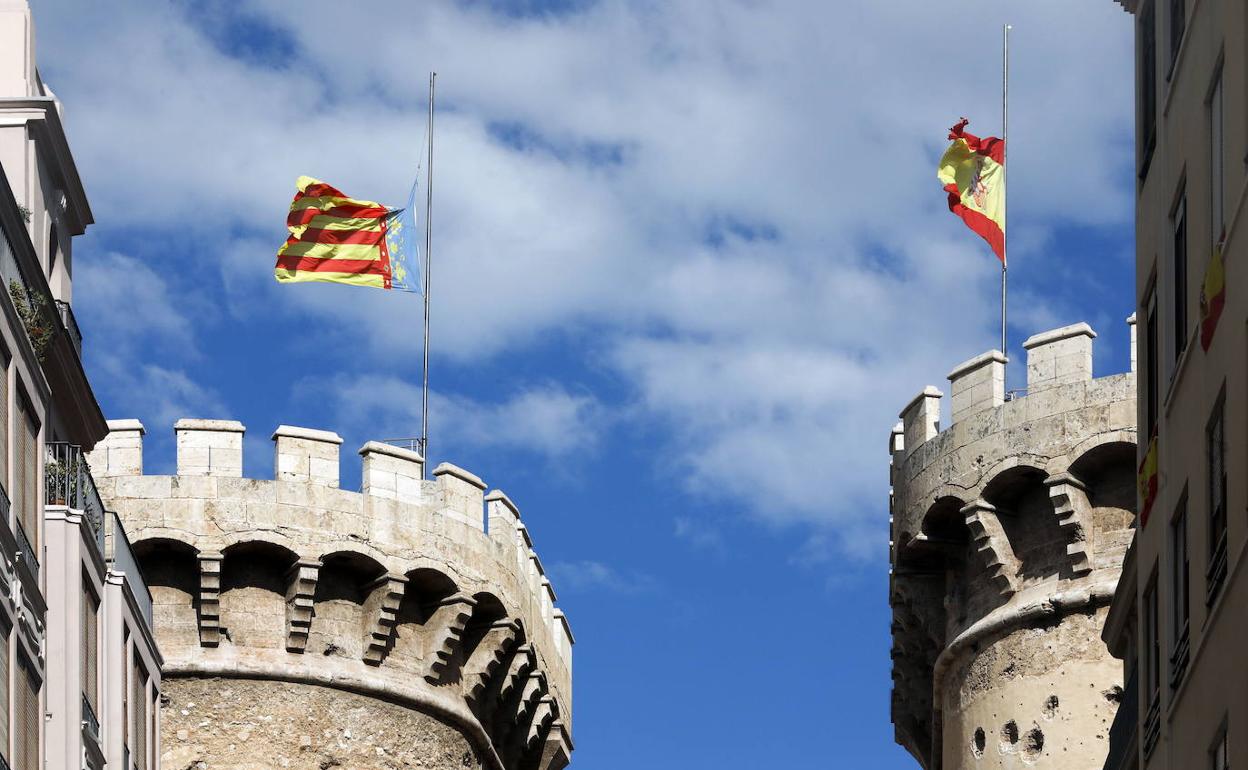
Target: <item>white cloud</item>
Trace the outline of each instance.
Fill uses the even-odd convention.
[[[1015,24],[1010,209],[1019,236],[1010,254],[1022,277],[1042,258],[1057,224],[1120,228],[1131,212],[1130,24],[1113,3],[1081,0],[847,3],[693,0],[674,4],[601,0],[564,15],[500,16],[479,3],[397,3],[387,24],[343,15],[337,2],[239,2],[232,9],[261,18],[283,36],[281,57],[232,56],[178,5],[138,2],[88,5],[51,0],[37,4],[44,73],[66,101],[70,135],[102,223],[194,232],[196,252],[177,255],[204,279],[223,283],[231,313],[296,313],[328,335],[335,329],[369,328],[372,359],[416,352],[413,298],[312,287],[277,290],[268,275],[294,177],[317,174],[356,195],[402,201],[420,148],[425,71],[436,66],[441,76],[435,240],[435,354],[467,366],[558,339],[575,356],[604,363],[625,377],[641,419],[663,429],[660,458],[677,462],[670,480],[712,500],[733,500],[764,521],[829,527],[850,551],[884,525],[885,437],[899,407],[926,382],[938,382],[954,364],[995,344],[997,272],[990,254],[945,211],[933,170],[948,126],[965,113],[982,134],[998,130],[1000,21]],[[501,401],[452,392],[435,399],[435,418],[466,441],[501,447],[519,439],[555,457],[592,449],[608,424],[595,394],[522,382]],[[1019,318],[1038,323],[1078,310],[1035,292]],[[385,406],[411,423],[410,393],[396,380],[381,388]]]
[[[656,589],[657,583],[652,577],[640,573],[622,572],[602,562],[590,560],[558,562],[551,565],[550,570],[554,583],[561,592],[594,594],[607,593],[630,595],[649,592]]]

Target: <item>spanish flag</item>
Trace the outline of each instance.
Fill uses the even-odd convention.
[[[968,227],[987,241],[998,258],[1005,264],[1005,187],[1004,182],[1005,142],[998,138],[990,137],[982,139],[964,131],[969,122],[965,117],[950,131],[949,138],[954,140],[940,161],[938,177],[948,195],[949,210],[962,218]]]
[[[1151,510],[1155,502],[1158,490],[1158,448],[1156,431],[1151,438],[1146,453],[1137,473],[1137,490],[1140,503],[1139,519],[1141,528],[1147,525]]]
[[[412,276],[406,266],[407,260],[415,255],[415,228],[410,205],[405,209],[392,209],[378,203],[350,198],[332,186],[308,176],[300,176],[297,181],[297,188],[287,220],[290,236],[278,251],[275,275],[277,281],[283,283],[320,281],[419,292],[419,272]]]
[[[1225,273],[1224,254],[1225,234],[1224,232],[1215,247],[1212,257],[1207,267],[1200,295],[1201,343],[1202,349],[1207,352],[1210,346],[1224,307],[1225,297]]]

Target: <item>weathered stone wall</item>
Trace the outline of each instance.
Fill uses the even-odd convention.
[[[413,767],[434,770],[474,770],[486,767],[474,746],[453,724],[402,705],[334,688],[298,683],[227,678],[172,678],[165,681],[162,733],[162,766],[171,770],[330,770],[406,770]]]
[[[1099,624],[1120,572],[1134,519],[1135,373],[1092,379],[1092,329],[1079,323],[1028,339],[1027,393],[1005,401],[1004,356],[993,350],[951,371],[954,421],[941,429],[940,391],[929,385],[903,410],[890,438],[893,642],[893,716],[897,740],[928,770],[1033,766],[1099,768],[1106,752],[1105,731],[1117,704],[1101,696],[1120,685],[1121,670],[1099,639]],[[1060,705],[1050,714],[1041,707],[1052,695]],[[976,730],[983,730],[983,750],[977,747]]]
[[[340,490],[336,462],[340,439],[333,433],[283,426],[275,434],[275,480],[241,478],[243,425],[230,421],[178,421],[179,476],[140,475],[142,426],[133,421],[115,423],[118,431],[98,446],[91,462],[107,470],[96,479],[103,498],[122,518],[153,592],[156,635],[166,659],[165,680],[184,687],[204,678],[275,680],[353,693],[454,725],[489,770],[558,770],[569,762],[571,750],[571,631],[516,507],[502,492],[485,493],[485,483],[470,473],[446,464],[434,469],[434,481],[422,481],[423,459],[415,452],[372,442],[363,447],[363,493]],[[269,754],[251,753],[253,745],[237,747],[236,762],[268,766]]]

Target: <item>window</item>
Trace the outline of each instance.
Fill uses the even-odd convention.
[[[1187,498],[1185,492],[1171,524],[1171,546],[1172,636],[1170,685],[1176,689],[1185,673],[1189,658],[1189,620],[1190,616],[1189,593],[1189,561],[1187,539]]]
[[[131,755],[133,766],[137,770],[148,770],[147,757],[147,750],[148,738],[146,731],[148,722],[146,689],[147,681],[147,675],[136,656],[133,660],[133,670],[131,678],[132,694],[131,692],[132,715],[133,719]]]
[[[1210,766],[1211,770],[1228,770],[1228,733],[1227,726],[1224,724],[1219,733],[1219,735],[1210,751]]]
[[[1145,301],[1145,341],[1146,393],[1145,416],[1146,435],[1149,440],[1155,434],[1159,411],[1159,338],[1156,290],[1155,285],[1150,288]]]
[[[1227,542],[1227,518],[1226,503],[1227,477],[1225,465],[1224,424],[1224,396],[1220,396],[1207,429],[1207,451],[1209,518],[1209,529],[1206,603],[1212,604],[1218,593],[1226,574]]]
[[[130,770],[128,758],[131,754],[130,741],[131,728],[130,703],[131,697],[130,692],[132,675],[129,666],[123,665],[122,676],[122,731],[123,745],[127,759],[126,766],[121,770]],[[129,644],[129,634],[127,629],[123,634],[123,661],[128,660]]]
[[[1146,177],[1156,139],[1157,84],[1156,79],[1156,38],[1154,5],[1153,0],[1145,0],[1139,15],[1139,43],[1137,48],[1140,58],[1138,64],[1140,97],[1139,102],[1140,115],[1138,132],[1141,143],[1141,159],[1139,175],[1141,179]]]
[[[1224,145],[1224,108],[1222,84],[1222,73],[1220,69],[1215,79],[1209,102],[1211,159],[1211,215],[1213,244],[1219,243],[1225,235],[1225,168]]]
[[[1186,203],[1185,192],[1182,192],[1172,217],[1172,247],[1173,325],[1174,341],[1172,362],[1176,362],[1184,351],[1188,334],[1187,317],[1188,313],[1187,302],[1187,282]]]
[[[41,764],[39,746],[39,735],[42,722],[40,703],[41,682],[34,668],[23,656],[19,656],[19,676],[17,680],[18,695],[17,734],[14,744],[14,753],[16,761],[13,765],[13,770],[41,770]]]
[[[1145,755],[1150,754],[1159,732],[1160,694],[1160,642],[1158,630],[1158,602],[1156,574],[1145,591],[1143,602],[1145,615],[1143,621],[1144,690],[1147,706],[1143,734],[1143,746]]]
[[[5,765],[11,765],[10,744],[10,714],[11,716],[9,677],[10,671],[10,638],[11,626],[4,620],[0,618],[0,756],[3,760]]]
[[[4,496],[7,500],[9,490],[11,489],[8,475],[9,463],[9,392],[8,381],[9,357],[6,351],[0,350],[0,488],[5,492]]]
[[[24,396],[18,396],[17,403],[19,412],[16,455],[17,465],[15,471],[14,500],[21,531],[34,553],[34,558],[38,560],[39,547],[38,476],[39,471],[38,444],[39,427],[29,403]]]
[[[98,689],[98,670],[99,648],[98,643],[99,625],[98,621],[99,603],[90,587],[84,584],[82,592],[82,638],[81,661],[82,690],[83,698],[97,719],[99,714]]]
[[[1182,42],[1185,29],[1186,4],[1184,0],[1169,0],[1169,72],[1173,72]]]

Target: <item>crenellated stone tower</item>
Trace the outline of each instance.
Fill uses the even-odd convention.
[[[928,770],[962,770],[1030,767],[1069,770],[1100,770],[1106,756],[1108,731],[1121,695],[1121,668],[1102,645],[1100,632],[1131,536],[1135,506],[1135,427],[1134,322],[1131,318],[1132,372],[1092,379],[1093,332],[1085,323],[1062,328],[1027,339],[1027,390],[1008,399],[1004,387],[1006,358],[993,350],[956,367],[950,375],[952,421],[942,429],[940,410],[941,392],[929,385],[903,410],[890,438],[892,496],[890,601],[893,611],[893,720],[897,740]]]
[[[141,423],[111,420],[109,435],[89,457],[103,499],[122,517],[152,592],[157,640],[166,661],[160,750],[165,768],[255,769],[478,768],[493,770],[561,770],[571,755],[571,631],[514,503],[472,474],[450,464],[439,465],[426,482],[420,453],[372,441],[359,450],[363,460],[361,492],[339,489],[339,435],[283,425],[275,431],[275,479],[242,479],[243,424],[221,420],[181,420],[176,423],[177,473],[173,476],[143,475]]]

